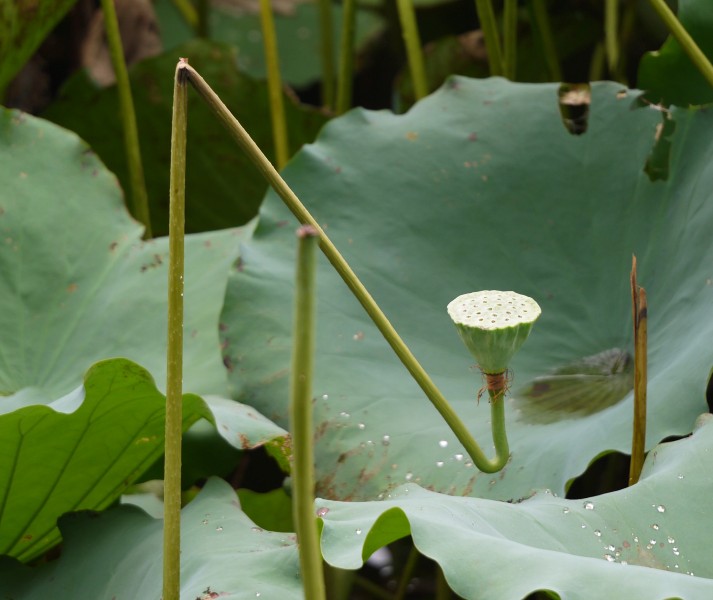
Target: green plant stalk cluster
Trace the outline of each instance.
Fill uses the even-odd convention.
[[[676,16],[664,0],[649,0],[652,6],[660,16],[671,33],[688,55],[696,67],[707,81],[713,86],[713,66],[706,56],[677,18]]]
[[[321,249],[334,268],[360,303],[408,371],[444,419],[477,467],[483,472],[495,472],[501,469],[509,457],[498,455],[492,460],[487,457],[465,425],[403,341],[367,290],[313,217],[289,187],[235,117],[195,69],[185,64],[189,80],[199,94],[204,99],[238,144],[260,171],[300,223],[312,225],[319,233]],[[499,412],[498,403],[492,403],[491,408],[494,430],[498,428],[496,422]]]
[[[274,17],[270,0],[260,0],[261,19],[268,84],[268,88],[276,163],[278,170],[282,169],[289,160],[289,150],[287,129],[282,89],[282,84],[279,66],[279,59],[276,33],[275,32]]]
[[[128,74],[125,63],[117,16],[113,0],[102,0],[102,6],[104,15],[106,32],[112,63],[116,78],[127,163],[131,187],[130,200],[131,212],[145,227],[144,238],[148,239],[152,237],[148,199],[145,183],[134,107]]]
[[[322,600],[326,597],[322,559],[314,510],[314,489],[315,485],[312,422],[312,387],[314,356],[315,286],[316,265],[315,247],[319,240],[319,232],[309,225],[302,225],[298,231],[298,240],[292,358],[290,384],[290,419],[293,448],[292,481],[293,493],[293,516],[297,535],[302,579],[306,599]]]
[[[166,393],[164,504],[163,585],[163,600],[180,600],[180,537],[182,405],[183,343],[184,240],[187,103],[187,82],[185,64],[183,58],[178,64],[175,75],[171,148],[169,245],[167,382]]]
[[[411,76],[413,84],[414,95],[417,101],[428,94],[428,86],[420,40],[415,13],[412,0],[397,0],[397,5],[405,46]]]
[[[607,60],[610,73],[616,73],[619,57],[619,0],[606,0],[605,5],[605,22],[604,26],[605,34],[605,44]]]
[[[545,0],[529,0],[528,7],[531,21],[536,38],[541,46],[552,81],[562,81],[562,73],[550,22],[545,4]]]

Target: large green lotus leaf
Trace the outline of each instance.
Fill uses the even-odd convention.
[[[639,282],[647,288],[649,301],[649,447],[667,436],[689,433],[696,415],[706,410],[705,390],[713,359],[713,246],[709,242],[713,216],[713,144],[713,115],[707,111],[673,111],[676,122],[668,180],[651,183],[643,169],[661,117],[654,109],[634,109],[636,94],[609,82],[593,85],[588,131],[580,136],[569,135],[558,114],[558,85],[513,84],[500,79],[476,80],[455,78],[403,116],[356,110],[330,123],[315,144],[306,148],[285,171],[289,182],[328,233],[485,450],[492,453],[488,400],[475,401],[482,382],[444,307],[461,293],[490,289],[513,290],[533,297],[542,307],[542,316],[512,365],[514,395],[505,409],[513,457],[500,474],[481,474],[326,261],[319,263],[315,430],[319,494],[334,499],[374,499],[408,480],[439,492],[518,500],[535,488],[549,488],[558,494],[597,456],[609,450],[628,451],[631,441],[631,314],[629,280],[632,252],[639,257]],[[265,201],[254,237],[244,246],[241,265],[229,287],[223,316],[226,352],[236,396],[285,425],[295,244],[293,219],[273,194]],[[561,387],[570,389],[563,404]]]
[[[540,492],[517,505],[476,498],[459,498],[433,493],[413,484],[403,485],[382,502],[348,503],[317,500],[318,513],[323,518],[322,546],[325,559],[335,566],[355,570],[378,546],[410,534],[419,551],[439,562],[452,589],[467,600],[509,600],[521,598],[538,589],[554,590],[560,598],[577,599],[621,598],[648,600],[676,597],[689,600],[710,598],[713,593],[713,566],[708,529],[703,524],[710,521],[711,511],[707,500],[713,492],[713,481],[710,476],[709,454],[713,449],[713,423],[696,430],[693,437],[656,447],[649,455],[641,481],[633,487],[593,498],[571,501]]]
[[[86,374],[84,385],[71,394],[48,405],[28,406],[0,415],[0,553],[26,560],[36,557],[58,542],[61,537],[56,525],[57,518],[65,512],[86,509],[101,510],[110,505],[163,452],[164,436],[165,397],[159,392],[148,371],[125,359],[112,359],[95,364]],[[212,417],[199,396],[185,395],[182,421],[185,429],[202,417]]]
[[[55,399],[80,385],[83,373],[96,360],[123,355],[148,369],[163,388],[165,376],[168,239],[141,242],[142,229],[126,212],[117,180],[77,136],[52,124],[12,110],[0,113],[0,179],[3,185],[0,200],[0,329],[0,394],[19,405]],[[226,395],[227,374],[220,358],[218,323],[230,263],[236,260],[242,230],[230,230],[186,237],[185,281],[185,356],[184,389],[195,393]]]
[[[72,6],[76,0],[14,0],[0,3],[0,96],[7,85],[20,70],[52,29],[62,18]]]
[[[186,57],[214,88],[265,152],[272,157],[273,141],[266,83],[253,80],[236,69],[234,52],[226,46],[202,41],[194,41],[136,65],[130,73],[154,236],[166,235],[168,226],[168,200],[170,161],[170,135],[173,93],[173,79],[178,56]],[[235,144],[205,103],[191,91],[189,103],[186,196],[186,232],[192,232],[221,229],[244,224],[255,215],[266,188],[265,180],[244,154],[234,151]],[[82,71],[69,81],[58,99],[42,116],[79,134],[118,177],[125,191],[130,189],[116,87],[98,89]],[[299,106],[289,97],[284,98],[291,152],[297,151],[305,142],[312,141],[327,117],[317,111]]]
[[[0,593],[2,597],[32,600],[89,598],[106,600],[160,598],[162,582],[162,520],[152,518],[135,507],[121,507],[98,515],[86,514],[67,515],[60,523],[66,542],[58,560],[34,569],[6,560],[0,563]],[[265,531],[255,525],[242,511],[234,491],[224,482],[214,479],[209,481],[199,495],[182,510],[181,598],[207,600],[211,598],[248,599],[303,599],[295,535]]]
[[[637,85],[648,92],[647,96],[651,101],[682,106],[690,104],[698,105],[713,102],[713,88],[694,65],[680,44],[670,35],[660,50],[646,54],[640,62]],[[708,0],[678,0],[678,18],[709,60],[713,60],[713,4]]]

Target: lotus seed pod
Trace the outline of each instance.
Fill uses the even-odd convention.
[[[527,338],[534,323],[541,314],[540,306],[532,298],[509,291],[481,291],[461,295],[448,304],[448,313],[453,321],[462,340],[485,374],[501,374],[507,369],[511,359]]]

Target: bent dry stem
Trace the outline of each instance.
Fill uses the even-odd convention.
[[[207,103],[235,140],[253,162],[300,223],[310,225],[318,231],[321,250],[360,303],[402,363],[441,415],[478,468],[486,472],[493,472],[501,469],[507,461],[507,456],[489,460],[457,414],[403,341],[378,305],[326,234],[235,117],[195,69],[185,63],[188,80]],[[497,406],[503,403],[495,403],[492,411],[499,410]]]

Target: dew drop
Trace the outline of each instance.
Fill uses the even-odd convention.
[[[329,508],[325,507],[320,507],[316,512],[316,516],[319,517],[323,517],[329,512]]]
[[[440,468],[443,467],[444,463],[443,461],[437,461],[436,463],[436,467]]]
[[[207,519],[203,519],[201,523],[204,525],[208,524],[208,520]]]
[[[570,509],[566,507],[565,508],[564,507],[562,511],[563,513],[564,514],[569,514],[570,510]]]
[[[664,513],[666,509],[665,510],[665,506],[662,505],[658,505],[656,508],[657,512],[662,513]]]
[[[675,539],[673,537],[669,536],[668,536],[667,540],[669,544],[671,544],[675,543]]]
[[[355,530],[355,534],[357,535],[361,535],[362,534],[362,530],[358,528],[358,529]]]
[[[405,475],[406,482],[407,481],[411,481],[413,477],[413,475],[411,472],[407,472]]]
[[[615,557],[608,553],[604,555],[604,558],[609,562],[615,562]]]
[[[446,440],[440,440],[439,442],[439,446],[442,448],[446,448],[448,445],[448,441]]]
[[[388,435],[383,435],[382,439],[382,443],[384,446],[388,446],[390,443],[390,436]]]
[[[616,549],[613,545],[609,545],[605,548],[610,552],[615,552],[616,550]]]
[[[594,535],[598,537],[601,537],[602,534],[600,530],[594,530]]]
[[[471,467],[473,463],[471,461],[467,461],[464,463],[465,467]]]
[[[634,542],[637,543],[639,542],[639,540],[638,536],[634,536],[633,539]]]
[[[459,453],[457,454],[455,454],[454,457],[456,461],[462,461],[464,457],[464,455]]]
[[[586,527],[586,524],[582,523],[581,526],[582,529],[586,529],[587,525]]]
[[[359,422],[358,427],[360,430],[364,430],[366,426],[364,423],[360,423]]]
[[[343,411],[339,413],[339,416],[343,418],[347,418],[350,417],[350,413]]]
[[[218,526],[217,528],[216,526],[216,532],[221,532],[223,531],[223,527],[222,526]]]
[[[675,556],[679,556],[680,554],[680,552],[678,548],[673,546],[672,551]]]
[[[255,596],[257,597],[261,597],[261,592],[256,592]]]
[[[684,475],[682,474],[680,474],[676,477],[680,480],[684,479]]]
[[[655,523],[651,525],[651,528],[655,530],[659,530],[659,525]]]
[[[326,400],[325,401],[329,399],[329,398],[328,394],[323,394],[322,396],[322,400]]]
[[[595,508],[593,503],[589,501],[587,501],[583,503],[583,506],[585,510],[594,510],[594,508]]]
[[[263,529],[259,527],[255,526],[251,528],[251,531],[258,533],[263,531]]]

